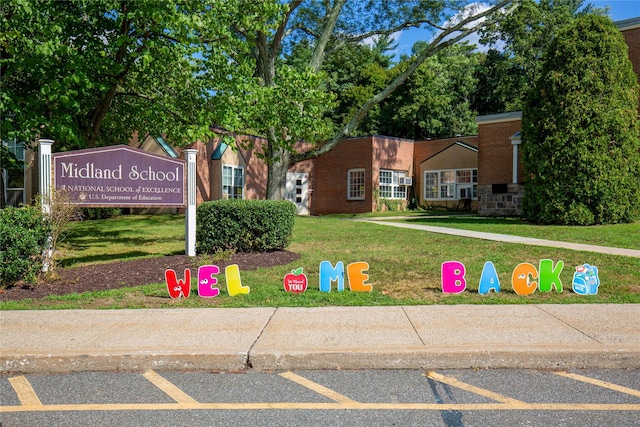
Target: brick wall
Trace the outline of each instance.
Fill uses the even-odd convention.
[[[373,207],[372,188],[372,137],[346,139],[337,147],[328,153],[316,159],[314,169],[314,178],[311,184],[313,191],[310,212],[313,215],[340,213],[358,213],[371,212]],[[348,169],[364,168],[365,172],[365,200],[347,200],[347,185]]]
[[[478,140],[478,211],[479,215],[496,216],[520,215],[523,187],[517,184],[513,184],[513,149],[510,138],[521,130],[521,113],[509,113],[486,116],[478,120],[479,135]],[[524,176],[521,162],[519,162],[518,182],[521,183]],[[519,146],[519,159],[521,151]]]

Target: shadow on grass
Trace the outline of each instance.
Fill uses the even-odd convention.
[[[160,255],[156,253],[139,251],[130,251],[130,252],[107,254],[94,255],[70,258],[59,261],[58,265],[62,267],[67,268],[82,264],[105,263],[112,261],[125,261],[139,258],[176,255],[183,255],[184,251],[177,251],[164,255]]]

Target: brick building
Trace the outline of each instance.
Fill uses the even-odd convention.
[[[329,153],[315,160],[302,162],[291,167],[286,178],[286,197],[297,205],[299,214],[361,213],[403,208],[413,201],[417,206],[475,209],[482,215],[520,215],[524,173],[520,160],[520,135],[521,111],[477,117],[478,136],[419,141],[375,135],[347,139]],[[197,163],[197,202],[227,198],[264,199],[266,195],[267,168],[258,154],[266,141],[256,136],[236,136],[238,150],[232,150],[219,139],[196,143],[191,147],[198,150]],[[5,193],[13,204],[31,201],[37,190],[37,168],[33,153],[14,143],[10,147],[19,157],[31,162],[23,173],[5,173]],[[640,17],[616,23],[629,47],[629,56],[640,81]],[[141,144],[136,137],[130,143],[145,150],[172,157],[181,156],[181,150],[173,150],[160,138],[147,137]],[[305,149],[305,144],[300,144],[299,149]]]

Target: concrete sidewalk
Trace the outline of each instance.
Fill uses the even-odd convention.
[[[301,308],[88,310],[36,311],[0,311],[0,364],[2,372],[48,372],[142,370],[241,370],[251,367],[258,370],[317,369],[486,368],[520,368],[565,369],[588,367],[599,368],[640,368],[640,305],[586,304],[558,305],[481,305]]]

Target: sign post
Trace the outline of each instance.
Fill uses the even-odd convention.
[[[44,215],[49,215],[51,212],[52,183],[51,166],[51,155],[53,140],[47,139],[38,139],[39,149],[39,188],[41,200],[42,211]],[[46,248],[43,251],[42,256],[43,262],[42,271],[47,273],[49,266],[49,262],[52,256],[51,239],[51,235],[48,236]]]
[[[185,216],[185,254],[188,256],[196,256],[196,159],[197,149],[185,149],[185,157],[187,161],[187,202]]]

